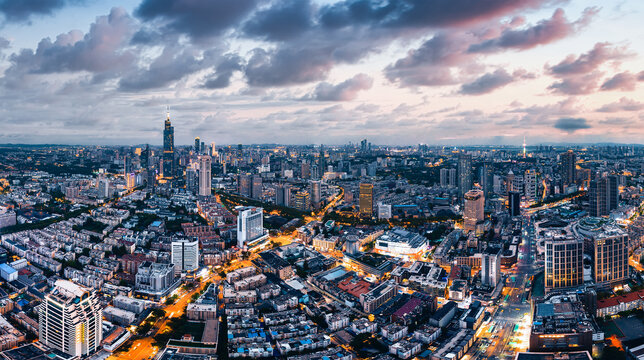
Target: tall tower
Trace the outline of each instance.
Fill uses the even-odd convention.
[[[210,196],[212,187],[211,182],[212,181],[211,170],[212,166],[211,157],[207,155],[203,155],[198,159],[200,160],[199,173],[199,196]]]
[[[175,170],[174,140],[174,128],[171,123],[170,118],[169,112],[168,110],[163,135],[163,177],[167,179],[174,179],[176,171]]]
[[[458,184],[459,196],[462,198],[464,194],[471,190],[473,184],[472,171],[472,156],[468,154],[460,153],[458,159]]]
[[[365,217],[372,217],[373,213],[373,188],[374,188],[373,184],[365,183],[361,183],[359,187],[359,208],[360,216]]]
[[[526,142],[525,137],[524,135],[523,144],[523,157],[526,158]]]

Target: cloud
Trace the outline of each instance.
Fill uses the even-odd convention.
[[[58,35],[53,43],[48,37],[40,41],[35,52],[30,49],[24,49],[10,56],[11,65],[5,72],[5,76],[18,76],[26,74],[72,72],[87,71],[93,73],[100,73],[120,71],[132,65],[137,57],[133,51],[124,48],[135,28],[135,21],[121,8],[113,8],[108,16],[98,16],[96,21],[92,24],[88,33],[84,35],[79,30],[74,30],[67,33]]]
[[[512,74],[509,74],[505,69],[498,69],[491,73],[487,73],[468,83],[461,85],[460,92],[461,94],[470,95],[479,95],[489,93],[495,90],[513,82],[517,79],[524,78],[533,78],[533,74],[528,74],[523,70],[516,71]]]
[[[65,0],[0,0],[0,14],[4,22],[11,23],[29,22],[29,21],[33,16],[44,15],[51,15],[57,10],[61,9],[66,6],[72,4],[85,2],[80,0],[71,1]]]
[[[272,6],[267,9],[256,12],[243,26],[243,30],[247,36],[276,41],[280,41],[299,36],[312,26],[312,8],[309,0],[282,0],[277,2]]]
[[[563,9],[558,8],[550,19],[542,20],[535,25],[522,30],[507,29],[502,32],[500,36],[480,43],[474,44],[469,47],[468,51],[473,52],[488,52],[506,49],[518,49],[523,50],[550,43],[564,38],[578,31],[589,23],[592,18],[598,12],[598,8],[587,8],[581,18],[574,22],[569,22],[566,18]]]
[[[595,111],[608,113],[617,112],[628,112],[639,111],[644,110],[644,104],[634,100],[623,97],[616,102],[604,105]]]
[[[591,124],[588,124],[587,120],[583,118],[560,118],[554,123],[554,128],[564,131],[571,134],[578,130],[591,128]]]
[[[194,38],[201,38],[220,34],[237,23],[256,7],[257,0],[236,0],[232,1],[222,0],[143,0],[134,13],[145,21],[161,20],[168,29],[187,34]]]
[[[595,43],[597,44],[589,51],[576,57],[573,55],[569,55],[561,62],[553,66],[546,66],[546,70],[551,74],[555,76],[562,76],[574,74],[585,74],[593,71],[606,62],[623,59],[629,56],[625,47],[615,47],[611,44],[607,42]]]
[[[554,83],[549,86],[549,89],[557,93],[568,95],[583,95],[592,93],[597,89],[599,78],[600,80],[602,74],[598,71],[594,71],[594,72],[587,74],[571,76],[566,76],[560,81]]]
[[[324,79],[335,63],[329,48],[310,48],[284,47],[276,50],[266,50],[261,48],[257,48],[252,51],[252,55],[248,61],[244,71],[249,85],[261,87],[282,86],[297,84],[301,84]]]
[[[556,2],[544,0],[518,0],[514,1],[502,0],[490,0],[486,1],[470,0],[392,0],[388,1],[372,0],[346,0],[330,5],[323,6],[320,11],[320,22],[325,26],[331,28],[339,28],[351,26],[358,24],[376,27],[394,28],[399,27],[416,27],[420,28],[433,27],[456,26],[479,22],[502,16],[522,9],[537,8],[542,5]]]
[[[354,75],[354,77],[347,80],[336,85],[331,84],[327,82],[323,82],[317,85],[313,93],[304,98],[306,99],[311,99],[321,101],[349,101],[355,99],[357,96],[359,91],[371,89],[373,83],[373,79],[365,74],[361,74]]]
[[[233,54],[225,54],[215,67],[215,72],[208,77],[203,86],[208,89],[219,89],[228,87],[230,84],[230,80],[235,71],[239,71],[243,69],[243,59],[237,55]]]
[[[608,90],[612,90],[631,91],[635,90],[638,80],[637,75],[627,71],[625,72],[619,73],[608,79],[601,85],[601,90],[607,91]]]

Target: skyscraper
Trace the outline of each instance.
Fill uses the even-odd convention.
[[[169,111],[167,117],[165,121],[165,126],[163,134],[163,171],[162,176],[167,179],[174,179],[176,172],[175,165],[174,142],[174,129],[171,123],[170,118]]]
[[[314,208],[319,208],[321,200],[321,182],[319,181],[312,181],[311,180],[310,185],[311,203]]]
[[[494,191],[493,187],[494,175],[494,167],[492,162],[486,161],[481,168],[481,172],[480,177],[481,184],[484,194],[485,199],[489,199]]]
[[[537,183],[537,178],[536,171],[532,169],[525,170],[524,181],[524,190],[525,196],[527,200],[532,201],[536,200],[538,196],[537,191],[538,188]]]
[[[199,266],[199,240],[180,239],[172,241],[171,248],[171,263],[175,265],[175,272],[189,272],[197,270]]]
[[[360,216],[367,217],[372,217],[373,213],[373,185],[368,183],[361,183],[359,190],[359,206]]]
[[[447,187],[449,184],[449,170],[451,170],[447,168],[443,168],[441,169],[440,170],[440,186],[443,187]]]
[[[575,183],[576,179],[576,154],[572,150],[568,150],[568,151],[560,155],[561,163],[561,178],[564,185],[570,185]]]
[[[290,206],[291,190],[290,186],[288,185],[281,184],[276,186],[276,200],[275,198],[276,205],[281,206],[286,206],[286,207]]]
[[[624,231],[619,228],[614,228],[597,234],[594,238],[594,278],[598,286],[603,287],[611,287],[625,281],[629,278],[628,249],[628,236]]]
[[[261,198],[263,194],[263,181],[261,176],[259,175],[253,175],[252,177],[251,196],[252,198],[257,199],[261,199]]]
[[[301,190],[303,191],[299,191],[295,194],[295,198],[293,204],[295,208],[301,211],[309,211],[311,207],[310,200],[310,195],[308,191]]]
[[[40,307],[39,320],[39,334],[40,342],[52,348],[74,357],[84,357],[101,349],[102,333],[102,310],[95,291],[81,286],[73,282],[65,280],[57,280],[53,290],[45,296],[44,300]]]
[[[476,231],[477,225],[478,224],[484,221],[484,206],[485,200],[484,196],[483,191],[474,189],[467,192],[464,196],[464,200],[463,221],[464,219],[463,228],[466,231]]]
[[[488,248],[489,249],[482,254],[481,263],[481,283],[485,286],[495,287],[501,278],[501,272],[500,268],[501,260],[501,253],[500,249]]]
[[[210,196],[212,187],[212,178],[211,174],[212,166],[211,157],[207,155],[201,155],[199,158],[200,162],[199,173],[199,196]]]
[[[258,207],[237,207],[238,214],[237,223],[237,235],[238,247],[242,249],[266,238],[267,235],[263,227],[263,209]]]
[[[508,211],[511,217],[512,216],[519,216],[520,214],[520,207],[521,193],[516,191],[510,191],[508,194]]]
[[[199,181],[198,172],[196,166],[194,163],[192,164],[186,168],[186,189],[194,194],[197,194],[199,190]]]
[[[238,177],[238,193],[243,196],[250,197],[251,195],[251,176],[247,174],[240,174]]]
[[[591,181],[590,183],[588,195],[589,195],[589,212],[590,216],[608,216],[612,210],[617,209],[619,202],[619,195],[618,178],[614,175],[610,175]]]
[[[201,147],[200,138],[198,137],[196,137],[194,141],[194,150],[196,154],[200,153]]]
[[[572,236],[557,236],[545,240],[545,291],[548,292],[559,289],[564,289],[576,287],[583,284],[583,239]]]
[[[464,153],[460,153],[458,159],[458,183],[459,197],[463,197],[472,187],[473,183],[472,174],[472,156]]]

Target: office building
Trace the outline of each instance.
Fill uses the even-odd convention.
[[[321,182],[316,180],[314,180],[310,182],[310,183],[311,205],[316,209],[320,208],[321,198]]]
[[[210,156],[206,155],[201,155],[199,158],[199,196],[210,196],[212,188],[212,179],[211,173],[212,167],[212,160]]]
[[[619,196],[618,177],[614,175],[599,178],[590,182],[588,194],[589,198],[589,215],[596,217],[609,215],[611,211],[617,209],[619,205]]]
[[[460,153],[458,159],[458,183],[459,197],[462,198],[468,191],[472,189],[473,184],[472,169],[472,156],[464,153]]]
[[[489,249],[482,254],[481,263],[481,281],[482,285],[491,287],[495,287],[501,279],[501,271],[500,267],[501,261],[501,253],[500,249]]]
[[[368,183],[361,183],[359,193],[359,206],[360,216],[367,217],[372,217],[373,213],[373,185]]]
[[[572,288],[583,285],[583,239],[572,236],[556,236],[545,239],[545,291],[550,292],[556,290]]]
[[[388,231],[376,239],[375,244],[375,249],[378,253],[398,257],[418,256],[425,252],[428,248],[428,241],[426,237],[416,233],[410,232],[401,228],[395,228]]]
[[[186,189],[196,195],[199,191],[199,174],[195,164],[192,164],[186,168]]]
[[[477,225],[483,222],[484,218],[484,205],[485,201],[483,191],[479,190],[469,190],[464,196],[463,225],[463,229],[466,231],[476,231]]]
[[[194,141],[194,151],[196,154],[200,153],[201,147],[200,138],[198,137],[196,137]]]
[[[537,178],[536,171],[530,169],[525,171],[523,182],[524,184],[524,193],[527,201],[536,201],[538,197],[538,193],[537,192],[538,188],[537,183]]]
[[[392,206],[389,204],[378,203],[377,207],[377,211],[378,219],[390,219],[392,216]]]
[[[263,181],[261,176],[259,175],[252,176],[251,192],[251,196],[252,198],[261,200],[263,192]]]
[[[508,211],[511,217],[512,216],[518,216],[521,214],[520,209],[521,193],[516,191],[510,191],[508,194]]]
[[[291,189],[289,185],[281,184],[276,186],[275,191],[276,192],[275,197],[275,201],[276,205],[288,207],[291,206]]]
[[[556,351],[576,351],[583,350],[592,351],[594,334],[601,332],[588,315],[584,306],[575,294],[563,294],[550,297],[546,300],[535,304],[531,327],[529,342],[529,350],[533,352]]]
[[[454,188],[457,187],[457,169],[453,168],[452,168],[450,169],[449,170],[449,182],[448,184],[450,188]]]
[[[94,291],[67,280],[57,280],[52,291],[46,295],[40,307],[39,320],[39,341],[49,347],[60,351],[73,357],[85,357],[101,349],[102,333],[102,309],[99,303],[97,295]]]
[[[598,286],[611,288],[610,287],[625,282],[629,277],[629,270],[628,237],[627,233],[617,227],[614,227],[603,231],[594,237],[594,278]]]
[[[186,272],[191,272],[197,270],[199,266],[199,240],[195,240],[181,239],[179,240],[172,241],[171,248],[171,263],[175,265],[175,273]]]
[[[175,278],[175,265],[172,263],[168,264],[162,263],[155,263],[148,261],[144,261],[138,266],[135,278],[135,289],[137,294],[149,298],[157,300],[167,295],[178,282]]]
[[[293,206],[297,209],[301,211],[308,211],[311,209],[311,205],[310,196],[308,191],[298,191],[295,195],[294,203]]]
[[[256,207],[240,207],[235,208],[238,212],[237,225],[237,237],[238,247],[241,249],[252,246],[265,239],[269,236],[268,235],[263,227],[263,209]]]
[[[251,197],[251,176],[247,174],[240,174],[238,177],[238,193],[243,196],[247,197]]]
[[[561,164],[561,178],[564,185],[570,185],[576,183],[576,154],[572,150],[568,150],[567,152],[560,154]]]
[[[442,168],[440,171],[440,186],[443,187],[448,187],[449,185],[449,170],[451,169],[446,168]]]
[[[489,199],[494,191],[493,187],[494,175],[494,167],[492,162],[486,161],[480,169],[480,184],[481,184],[485,199]]]
[[[165,125],[163,133],[163,147],[162,176],[167,179],[174,179],[176,172],[175,165],[174,142],[174,128],[171,123],[169,113],[168,113],[165,121]]]

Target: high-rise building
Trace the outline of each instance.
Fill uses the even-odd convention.
[[[174,128],[171,123],[169,112],[165,121],[165,125],[163,135],[163,158],[162,167],[163,171],[162,176],[167,179],[174,179],[176,172],[175,165],[174,142]]]
[[[500,249],[489,249],[482,254],[481,263],[481,283],[485,286],[495,287],[501,279],[501,272],[500,268],[501,260],[501,253]]]
[[[477,224],[482,223],[484,219],[484,208],[485,200],[484,196],[483,191],[475,189],[467,192],[464,196],[464,200],[463,221],[464,219],[463,228],[466,231],[476,231]]]
[[[485,199],[490,199],[492,194],[494,191],[493,187],[494,173],[494,167],[492,162],[486,161],[480,169],[481,174],[480,175],[480,180],[481,184],[484,194]]]
[[[321,196],[321,182],[316,180],[314,180],[310,182],[310,188],[311,200],[312,206],[316,209],[320,208]]]
[[[98,197],[102,199],[110,197],[110,181],[107,179],[100,179],[98,185]]]
[[[200,138],[198,137],[196,137],[194,143],[194,150],[196,154],[200,153],[201,147]]]
[[[281,206],[289,207],[291,203],[290,198],[291,200],[291,189],[289,185],[288,185],[281,184],[276,186],[276,197],[275,199],[276,205]]]
[[[359,206],[360,216],[367,217],[372,217],[373,213],[373,184],[365,183],[361,183],[359,190]]]
[[[251,176],[247,174],[240,174],[238,177],[238,190],[239,194],[243,196],[250,197],[251,195]]]
[[[197,194],[199,190],[199,179],[198,172],[196,166],[194,163],[192,164],[186,168],[186,189],[194,194]]]
[[[442,168],[440,171],[440,185],[441,187],[445,187],[449,186],[449,170],[451,169],[446,168]]]
[[[308,163],[304,162],[301,165],[301,178],[305,179],[311,177],[310,167]]]
[[[572,236],[558,236],[545,239],[545,288],[546,292],[550,292],[554,290],[571,288],[579,286],[583,284],[583,239]]]
[[[175,265],[172,263],[168,264],[162,263],[155,263],[148,261],[143,261],[137,268],[135,279],[135,288],[138,295],[143,295],[150,298],[161,298],[167,294],[176,283],[175,280]]]
[[[594,278],[598,286],[603,287],[610,287],[624,282],[629,278],[628,249],[628,235],[618,227],[598,233],[594,238]]]
[[[57,280],[52,291],[46,295],[43,302],[40,306],[39,321],[39,336],[40,342],[49,347],[60,351],[73,357],[85,357],[101,349],[102,333],[102,309],[95,291],[81,286],[73,282],[65,280]]]
[[[252,178],[251,197],[255,199],[260,199],[262,198],[263,190],[263,181],[261,176],[259,175],[253,175]]]
[[[200,163],[199,170],[199,196],[210,196],[212,188],[212,178],[211,174],[212,166],[212,161],[210,155],[201,155],[199,158]]]
[[[293,207],[301,211],[309,211],[311,207],[310,199],[310,195],[308,191],[303,190],[301,191],[296,192]]]
[[[472,187],[473,183],[472,172],[472,156],[464,153],[460,153],[458,159],[458,183],[459,197],[463,197]]]
[[[521,193],[516,191],[510,191],[508,194],[508,209],[510,216],[519,216],[521,212],[520,213],[520,209]]]
[[[256,207],[237,207],[238,214],[237,223],[237,235],[238,247],[241,249],[252,245],[264,239],[268,236],[263,226],[263,209]]]
[[[524,190],[525,196],[528,201],[535,201],[538,197],[537,190],[538,188],[537,183],[537,179],[536,170],[530,169],[525,171],[524,178]]]
[[[180,239],[172,241],[171,248],[171,263],[175,265],[175,272],[191,272],[197,270],[199,266],[199,241],[197,240]]]
[[[210,154],[212,157],[216,157],[217,155],[216,146],[215,142],[212,142],[210,146]]]
[[[450,169],[449,170],[449,187],[453,188],[457,187],[457,169],[453,168],[452,168]]]
[[[564,185],[574,184],[576,180],[576,154],[572,150],[568,150],[567,152],[560,154],[561,164],[561,178]]]
[[[609,215],[612,210],[617,209],[619,202],[619,195],[618,178],[614,175],[610,175],[591,181],[590,183],[588,195],[589,195],[589,214],[596,217]]]

